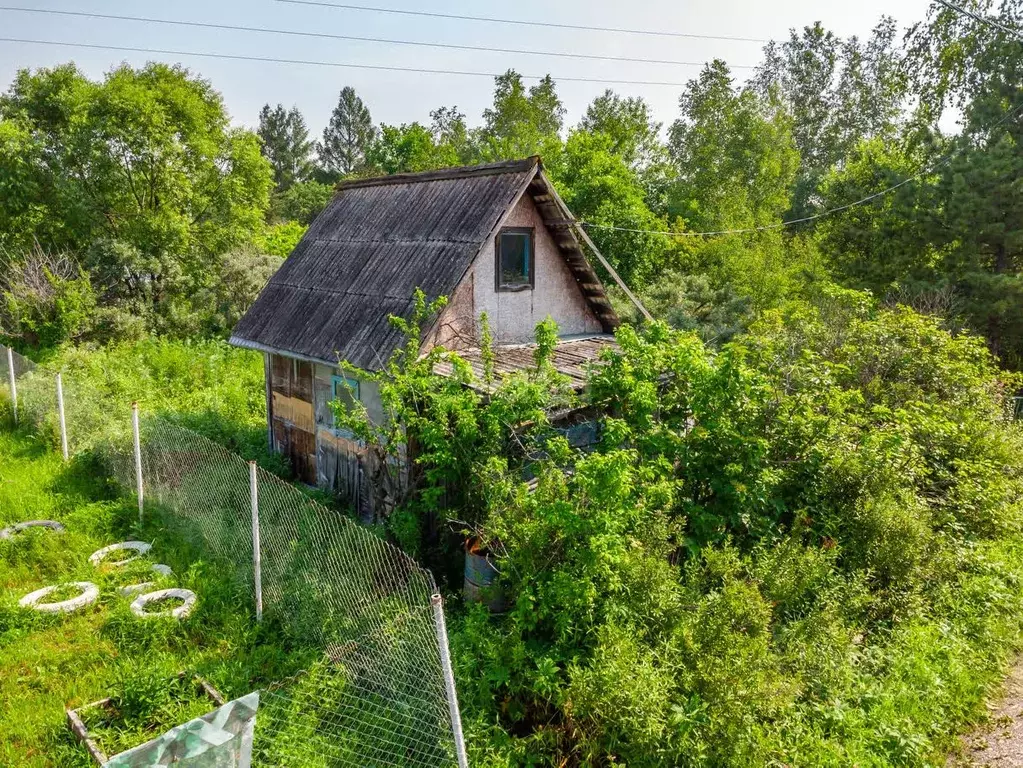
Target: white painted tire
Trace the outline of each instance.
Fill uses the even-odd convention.
[[[119,593],[124,597],[128,597],[142,593],[156,585],[156,582],[147,582],[126,586],[119,589]],[[154,564],[151,569],[158,574],[165,577],[169,577],[173,575],[173,571],[169,566],[162,564]]]
[[[65,530],[64,526],[58,522],[50,520],[35,520],[21,523],[0,530],[0,540],[13,538],[15,534],[19,533],[30,528],[39,527],[47,528],[58,533],[63,533]]]
[[[131,541],[106,546],[98,550],[90,556],[89,560],[92,565],[99,567],[104,561],[107,556],[114,552],[127,550],[136,552],[137,554],[131,557],[121,560],[109,563],[109,565],[115,566],[122,566],[138,559],[151,550],[151,545],[145,542]]]
[[[36,610],[45,613],[66,613],[76,611],[93,603],[99,598],[99,588],[94,584],[87,582],[76,582],[68,584],[46,587],[31,593],[22,598],[19,602],[19,606]],[[82,594],[77,597],[57,603],[41,603],[43,599],[64,586],[74,586],[81,590]]]
[[[124,597],[131,597],[143,593],[156,586],[156,582],[146,582],[138,584],[130,585],[122,587],[118,590],[120,595]]]
[[[142,595],[131,604],[130,608],[135,615],[144,618],[170,617],[180,619],[186,618],[194,609],[198,597],[194,592],[184,589],[166,589]],[[145,609],[145,605],[167,598],[178,598],[184,601],[182,605],[176,608],[149,614]]]

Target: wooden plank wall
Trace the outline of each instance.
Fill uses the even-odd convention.
[[[271,355],[270,367],[271,375],[271,398],[273,449],[289,458],[296,476],[304,482],[313,485],[317,482],[316,459],[316,430],[313,403],[313,364],[277,355]]]
[[[339,433],[333,426],[333,415],[328,405],[333,395],[332,380],[335,371],[328,366],[309,363],[271,353],[268,365],[272,442],[274,450],[289,457],[296,476],[304,482],[332,491],[350,503],[360,518],[366,522],[374,522],[373,471],[368,467],[365,449],[356,440]],[[402,482],[407,482],[407,468],[402,460]]]

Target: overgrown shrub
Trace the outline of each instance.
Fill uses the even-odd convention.
[[[97,302],[96,296],[87,274],[70,253],[47,253],[37,245],[22,257],[0,252],[0,334],[34,347],[50,347],[81,338],[90,329]]]
[[[866,294],[826,289],[814,301],[767,312],[744,336],[712,352],[698,338],[660,325],[618,331],[619,348],[590,377],[589,396],[603,417],[602,444],[582,454],[551,434],[546,418],[527,415],[551,409],[554,381],[526,372],[532,398],[522,401],[522,382],[499,384],[486,396],[431,375],[433,363],[392,366],[382,377],[393,413],[428,450],[417,453],[418,486],[398,513],[405,539],[410,515],[445,517],[489,550],[510,606],[504,615],[473,605],[451,623],[460,697],[476,765],[926,765],[940,759],[956,731],[978,715],[983,694],[1023,635],[1023,548],[1018,544],[1023,516],[1023,433],[1005,417],[1005,399],[1019,383],[1000,373],[981,340],[947,333],[939,321],[901,307],[881,308]],[[462,382],[480,385],[456,359],[445,355]],[[431,526],[420,525],[421,541],[429,542]]]

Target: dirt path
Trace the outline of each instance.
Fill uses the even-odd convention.
[[[990,722],[963,739],[961,753],[948,761],[948,768],[1023,768],[1023,658],[1017,662],[1006,681],[1003,700],[992,705]]]

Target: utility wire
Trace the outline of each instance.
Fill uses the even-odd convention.
[[[412,73],[470,76],[493,78],[500,77],[503,73],[461,70],[436,69],[321,61],[317,60],[297,59],[162,49],[72,42],[0,37],[0,42],[115,51],[163,55],[180,57],[185,56],[253,62],[271,63]],[[626,85],[638,85],[661,86],[677,88],[685,87],[684,83],[663,81],[551,76],[555,81]],[[543,80],[547,75],[521,75],[525,80]]]
[[[1023,33],[1005,26],[994,20],[983,16],[946,0],[934,0],[939,4],[959,14],[968,16],[982,23],[993,27],[1002,31],[1019,40],[1023,40]]]
[[[537,21],[439,13],[326,2],[319,0],[275,0],[279,2],[300,5],[314,6],[380,13],[459,20],[511,25],[605,32],[627,34],[740,42],[767,43],[767,39],[732,36],[725,36],[667,31],[647,30]]]
[[[96,13],[10,6],[0,6],[0,11],[45,14],[94,19],[135,22],[186,27],[272,34],[299,37],[436,48],[482,52],[490,52],[618,62],[684,66],[703,66],[704,62],[699,62],[606,55],[479,46],[358,36],[225,24]],[[733,65],[733,69],[755,69],[753,65]]]
[[[757,227],[705,232],[674,232],[625,228],[583,221],[577,221],[581,226],[639,234],[648,234],[675,237],[703,237],[753,233],[780,229],[794,225],[818,220],[868,203],[892,193],[900,188],[944,167],[956,157],[958,151],[953,151],[942,158],[932,166],[885,189],[849,203],[832,208],[814,215]],[[988,129],[990,133],[1023,111],[1023,101],[1014,107]]]

